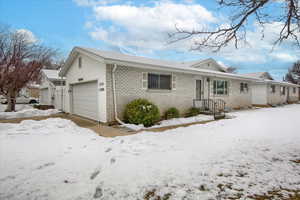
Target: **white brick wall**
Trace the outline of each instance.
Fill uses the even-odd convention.
[[[165,73],[165,72],[134,68],[132,67],[118,66],[118,67],[115,73],[116,83],[117,102],[118,112],[118,116],[122,119],[125,106],[134,99],[141,98],[145,98],[157,105],[161,112],[161,116],[165,110],[171,107],[175,107],[183,114],[193,105],[193,101],[196,97],[196,79],[202,79],[204,98],[207,98],[208,88],[205,77],[188,74],[179,73],[175,73],[177,79],[176,84],[176,90],[168,91],[158,91],[144,90],[142,87],[142,72],[150,72]],[[240,93],[240,81],[234,80],[229,80],[229,94],[225,96],[213,96],[212,81],[214,80],[211,78],[210,98],[221,99],[225,100],[229,108],[237,108],[249,106],[251,105],[251,92],[250,88],[248,93]],[[114,117],[112,89],[112,65],[107,65],[106,76],[107,80],[106,84],[107,88],[107,117],[108,121],[114,121]]]

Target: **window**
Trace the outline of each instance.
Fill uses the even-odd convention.
[[[249,88],[248,87],[248,83],[242,83],[244,82],[240,83],[240,92],[243,93],[248,93]]]
[[[171,90],[171,75],[160,74],[156,74],[150,73],[148,75],[148,89],[158,89],[167,90]]]
[[[296,88],[294,86],[293,91],[293,93],[296,94]]]
[[[283,86],[280,87],[281,95],[285,95],[285,90],[287,89]]]
[[[228,82],[223,80],[214,80],[213,83],[213,93],[216,95],[227,95],[228,93]]]
[[[276,86],[275,85],[271,85],[271,93],[276,93]]]
[[[81,68],[82,66],[82,58],[80,56],[78,59],[78,67]]]

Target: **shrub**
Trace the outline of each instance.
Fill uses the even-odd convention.
[[[152,125],[160,119],[160,113],[158,107],[152,103],[145,99],[136,99],[126,105],[125,109],[124,118],[127,123],[136,124],[138,124],[136,125],[142,124],[146,127],[152,126]]]
[[[179,116],[179,112],[177,108],[173,107],[170,108],[166,111],[164,117],[165,115],[165,119],[167,119],[178,118]]]
[[[189,108],[189,109],[186,115],[188,117],[190,117],[195,116],[200,114],[200,109],[198,108],[193,107]]]

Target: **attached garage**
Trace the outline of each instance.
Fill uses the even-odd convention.
[[[40,104],[49,105],[50,101],[49,103],[49,92],[48,88],[44,88],[40,90]]]
[[[98,102],[97,93],[98,95],[97,88],[97,81],[94,81],[90,82],[74,84],[72,86],[72,113],[81,116],[98,121],[99,120],[98,113],[99,113],[98,108]]]

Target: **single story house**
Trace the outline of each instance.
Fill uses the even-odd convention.
[[[286,82],[275,81],[271,75],[267,72],[257,72],[255,73],[244,74],[242,75],[254,78],[259,79],[261,80],[254,83],[253,82],[252,89],[252,104],[255,105],[275,105],[287,103],[293,103],[299,101],[300,94],[300,90],[299,85],[297,85]]]
[[[64,78],[59,77],[59,70],[42,69],[41,74],[40,91],[39,102],[39,103],[43,105],[52,105],[56,108],[59,109],[63,109],[64,104],[64,100],[65,98],[63,97],[65,92],[64,90],[65,88],[65,82]]]
[[[200,101],[205,100],[225,102],[227,108],[238,108],[252,106],[252,92],[251,88],[254,81],[260,81],[260,79],[231,73],[227,73],[225,68],[212,59],[189,62],[172,62],[127,55],[120,53],[105,51],[89,48],[79,47],[75,47],[71,52],[60,72],[60,76],[65,77],[66,87],[65,111],[74,114],[102,122],[109,122],[122,119],[125,105],[137,98],[145,98],[154,103],[158,106],[162,114],[167,109],[171,107],[176,107],[181,113],[185,113],[187,109],[193,106],[194,100]]]

